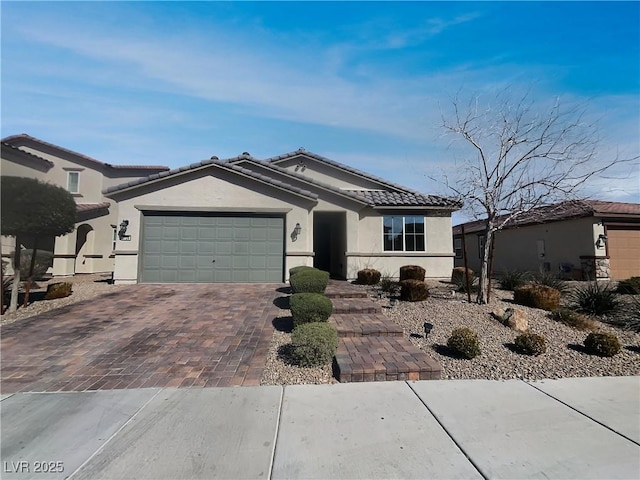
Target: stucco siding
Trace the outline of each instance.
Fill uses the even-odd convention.
[[[497,233],[494,254],[494,271],[498,272],[510,270],[531,271],[537,271],[544,268],[546,263],[552,273],[559,273],[561,264],[571,264],[576,271],[581,268],[580,256],[606,255],[604,249],[597,249],[595,243],[600,233],[604,233],[604,228],[592,217],[505,229]],[[469,267],[478,272],[480,266],[480,261],[478,247],[478,233],[467,234],[466,244]],[[456,258],[456,265],[461,266],[463,261]]]

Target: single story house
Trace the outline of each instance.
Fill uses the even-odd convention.
[[[112,165],[25,134],[2,138],[0,150],[0,175],[33,178],[63,187],[73,195],[77,205],[77,221],[75,230],[71,233],[60,237],[39,240],[38,249],[53,252],[52,274],[58,277],[80,273],[113,272],[115,256],[113,252],[118,230],[118,206],[102,194],[102,190],[112,186],[169,170],[167,166],[139,165]],[[15,238],[2,236],[2,259],[8,261],[11,253],[15,248]],[[31,245],[22,245],[24,249]]]
[[[534,209],[506,225],[505,229],[497,232],[494,250],[494,272],[511,270],[555,272],[568,278],[581,279],[611,279],[618,280],[640,275],[640,204],[589,200],[573,200]],[[464,228],[468,267],[479,272],[481,260],[481,252],[484,244],[486,220],[478,220],[453,227],[455,266],[463,266],[462,228]]]
[[[428,277],[449,277],[453,264],[451,213],[462,206],[449,198],[420,193],[349,167],[303,149],[261,161],[246,153],[227,160],[211,159],[104,188],[103,194],[119,207],[119,224],[126,224],[126,236],[115,240],[114,283],[160,282],[282,282],[287,279],[289,268],[300,265],[312,265],[328,271],[336,278],[354,278],[358,270],[369,267],[391,276],[397,276],[401,265],[416,264],[425,267]]]

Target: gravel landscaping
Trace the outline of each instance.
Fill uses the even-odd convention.
[[[491,305],[480,305],[467,302],[465,294],[454,293],[451,285],[443,281],[428,280],[431,295],[426,301],[413,303],[397,301],[392,307],[388,298],[378,298],[375,289],[371,287],[361,287],[369,292],[370,297],[381,305],[385,314],[403,329],[410,341],[438,361],[443,367],[442,379],[529,379],[598,376],[621,376],[640,375],[640,334],[620,329],[601,322],[597,322],[600,331],[614,333],[623,345],[622,351],[613,357],[606,358],[589,355],[583,351],[583,342],[589,332],[574,329],[551,319],[546,311],[513,304],[513,292],[494,290]],[[289,341],[290,334],[275,331],[262,384],[334,383],[329,365],[322,369],[300,368],[286,363],[286,356],[277,352]],[[518,333],[503,325],[491,316],[492,310],[516,307],[526,312],[530,332],[546,336],[547,352],[539,356],[533,357],[518,354],[509,348]],[[453,329],[459,326],[466,326],[476,331],[480,339],[481,354],[472,360],[459,359],[449,356],[446,347],[447,340]],[[424,322],[432,323],[433,327],[428,337],[424,338]]]
[[[411,303],[397,301],[393,307],[387,297],[378,298],[374,287],[362,287],[381,305],[385,314],[403,329],[410,341],[438,361],[443,367],[442,379],[531,379],[594,376],[619,376],[640,375],[640,334],[597,322],[601,331],[615,333],[624,348],[612,358],[602,358],[585,354],[581,346],[588,332],[579,331],[550,319],[546,311],[520,306],[516,306],[526,312],[530,331],[545,336],[547,340],[547,352],[537,357],[529,357],[516,353],[509,348],[518,334],[491,317],[490,313],[498,308],[514,307],[512,292],[495,290],[491,305],[480,305],[466,302],[466,295],[454,293],[449,283],[429,280],[431,295],[427,301]],[[110,273],[69,277],[58,277],[48,282],[39,282],[40,288],[33,291],[34,298],[26,308],[20,307],[16,313],[6,313],[0,318],[3,325],[104,294],[127,286],[108,283]],[[267,385],[316,384],[336,383],[330,365],[320,368],[302,368],[291,364],[286,350],[291,338],[289,311],[283,309],[274,323],[277,327],[274,331],[261,384]],[[446,343],[451,331],[457,326],[466,326],[476,331],[480,338],[481,354],[472,360],[456,359],[447,354]],[[43,296],[47,283],[63,281],[73,282],[73,294],[69,297],[48,301],[35,299]],[[424,338],[424,322],[432,324],[433,328],[428,337]]]
[[[75,303],[94,298],[99,295],[111,292],[126,286],[120,285],[112,285],[109,281],[112,275],[109,273],[105,274],[92,274],[63,277],[56,277],[50,280],[37,282],[39,288],[32,289],[30,295],[30,301],[25,309],[20,301],[17,311],[10,313],[6,312],[0,318],[0,325],[5,325],[20,320],[47,312],[48,311]],[[72,289],[73,294],[68,297],[51,300],[44,300],[43,298],[46,288],[49,283],[57,283],[59,282],[69,282],[73,284]]]

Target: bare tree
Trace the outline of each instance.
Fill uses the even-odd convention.
[[[443,183],[466,205],[475,218],[486,217],[485,239],[479,280],[478,303],[488,303],[490,257],[496,232],[536,208],[576,197],[580,188],[593,177],[602,173],[624,160],[617,158],[600,158],[596,156],[599,141],[596,123],[587,118],[585,107],[565,107],[557,100],[546,108],[534,104],[526,94],[516,101],[511,98],[509,89],[496,95],[491,104],[481,104],[479,96],[463,106],[457,97],[453,101],[453,115],[449,118],[443,117],[442,127],[468,147],[472,153],[462,161],[462,165],[456,165],[457,177],[453,183],[445,175]]]

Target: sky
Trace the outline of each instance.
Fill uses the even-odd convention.
[[[25,133],[105,162],[116,164],[160,164],[174,168],[217,156],[222,159],[248,152],[256,158],[268,158],[302,148],[425,193],[450,194],[438,179],[455,176],[459,158],[469,154],[467,147],[444,133],[441,121],[452,118],[452,99],[510,91],[516,96],[525,91],[542,116],[556,97],[564,105],[585,107],[589,118],[597,119],[602,160],[637,157],[640,151],[640,2],[75,2],[1,1],[1,136]],[[584,197],[640,203],[640,167],[634,162],[620,165],[605,178],[595,178],[584,188]],[[454,224],[468,215],[462,212],[454,215]]]

